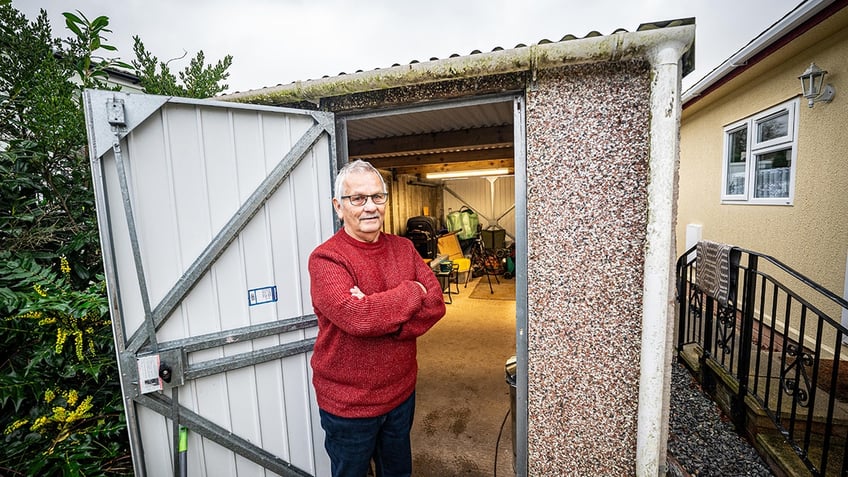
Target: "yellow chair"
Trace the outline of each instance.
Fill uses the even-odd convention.
[[[438,255],[447,255],[449,260],[451,261],[456,269],[458,282],[458,275],[465,272],[465,285],[467,286],[471,265],[471,260],[463,255],[457,235],[457,232],[452,232],[438,237]]]

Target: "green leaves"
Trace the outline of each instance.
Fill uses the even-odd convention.
[[[62,42],[54,40],[44,11],[31,23],[5,0],[0,0],[0,221],[0,430],[3,441],[0,450],[1,473],[12,475],[102,475],[105,462],[116,461],[115,473],[130,474],[129,451],[122,414],[122,403],[104,286],[82,110],[79,103],[81,85],[72,79],[78,75],[87,86],[97,85],[106,68],[119,62],[94,56],[96,51],[115,51],[102,36],[109,32],[106,16],[89,21],[82,13],[66,15],[66,25],[75,38]],[[93,409],[99,413],[97,419],[81,419],[52,436],[30,430],[35,419],[50,415],[54,409],[44,398],[45,391],[58,386],[93,396]],[[60,347],[56,345],[61,330],[70,335]],[[25,419],[29,424],[14,427]],[[79,335],[82,348],[75,346]]]
[[[107,43],[104,34],[113,32],[106,27],[110,24],[107,16],[98,16],[94,20],[90,20],[81,12],[77,9],[76,14],[64,11],[65,25],[76,37],[66,40],[70,54],[75,59],[74,66],[76,72],[82,80],[84,87],[90,87],[105,88],[108,77],[107,69],[119,67],[128,67],[129,65],[116,59],[102,57],[95,54],[100,49],[113,52],[118,49]]]
[[[229,77],[228,70],[232,63],[232,56],[228,55],[214,65],[205,63],[205,54],[200,50],[184,70],[178,73],[179,79],[170,71],[169,62],[162,62],[148,51],[139,37],[134,35],[134,52],[137,58],[132,62],[144,91],[151,94],[197,98],[207,98],[212,97],[226,90],[230,86],[221,83]]]
[[[66,19],[66,27],[72,31],[76,36],[80,37],[84,36],[82,30],[79,25],[85,23],[80,18],[70,12],[66,12],[62,14]]]
[[[62,258],[57,269],[40,264],[34,257],[19,256],[3,251],[0,255],[0,288],[3,296],[0,339],[2,354],[0,380],[0,429],[5,431],[7,446],[0,447],[0,467],[30,475],[75,472],[102,468],[100,461],[130,462],[115,455],[127,456],[129,452],[124,423],[121,419],[122,405],[103,278],[82,287],[70,281],[71,266]],[[91,411],[74,415],[73,408],[83,395],[90,396]],[[64,406],[68,410],[57,414],[57,403],[47,398],[47,393],[71,396]],[[27,425],[15,426],[21,420],[27,420]],[[69,336],[63,342],[56,341],[62,336]],[[97,417],[87,417],[96,412]]]
[[[203,98],[213,96],[228,88],[224,83],[233,57],[229,56],[208,65],[201,50],[183,71],[175,74],[146,49],[136,36],[132,65],[107,55],[116,51],[105,36],[111,33],[107,16],[88,17],[79,11],[63,13],[69,39],[54,40],[45,10],[31,22],[13,8],[9,0],[0,0],[0,229],[0,433],[0,470],[11,475],[101,475],[132,474],[132,467],[102,268],[83,113],[79,101],[82,87],[106,88],[110,68],[135,69],[147,93]],[[31,428],[36,421],[60,423],[44,393],[56,389],[92,396],[92,415],[45,434],[46,427]]]

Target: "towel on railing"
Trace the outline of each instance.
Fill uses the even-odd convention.
[[[696,284],[702,291],[717,300],[722,307],[728,307],[730,288],[730,253],[735,248],[731,245],[704,240],[698,242],[696,249]]]

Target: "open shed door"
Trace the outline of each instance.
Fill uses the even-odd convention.
[[[179,426],[187,427],[187,475],[289,476],[330,475],[311,380],[309,360],[317,329],[310,298],[307,261],[310,251],[333,233],[334,221],[329,201],[335,172],[333,115],[326,113],[201,100],[87,90],[84,99],[100,232],[115,339],[136,475],[163,476],[179,471]]]

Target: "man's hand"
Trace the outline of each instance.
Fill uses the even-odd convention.
[[[417,283],[425,294],[427,293],[427,290],[425,286],[421,283],[417,281],[414,282]]]

